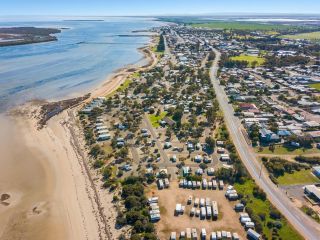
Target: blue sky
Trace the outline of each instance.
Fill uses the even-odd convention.
[[[222,13],[320,13],[320,0],[1,0],[0,15],[101,15],[105,16],[112,15],[150,15],[199,14]]]

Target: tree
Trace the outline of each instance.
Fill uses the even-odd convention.
[[[108,166],[104,168],[103,167],[102,173],[103,177],[105,180],[109,179],[112,175],[112,168]]]
[[[173,114],[172,119],[177,122],[181,122],[181,120],[183,116],[183,110],[180,108],[176,108]]]
[[[264,191],[257,186],[256,185],[253,189],[253,196],[256,198],[260,199],[264,201],[266,200],[266,195]]]
[[[162,33],[160,36],[159,42],[157,48],[157,52],[161,52],[165,51],[165,49],[164,36]]]
[[[134,228],[135,232],[140,233],[142,233],[144,231],[144,227],[143,223],[139,220],[134,223]]]
[[[208,60],[209,61],[213,61],[215,58],[215,53],[216,52],[212,51],[209,53]]]
[[[97,144],[93,146],[90,151],[89,154],[95,158],[99,157],[97,156],[99,155],[104,153],[104,152],[100,145]]]
[[[204,170],[208,167],[205,163],[200,163],[199,167]]]
[[[145,224],[145,228],[144,226],[145,230],[145,232],[149,233],[153,233],[155,229],[154,226],[154,224],[149,222],[150,223]]]
[[[253,145],[257,145],[259,141],[259,137],[260,135],[259,130],[259,126],[257,124],[253,124],[250,128],[249,136],[251,139],[253,143]]]
[[[95,169],[100,168],[104,165],[104,161],[99,159],[97,161],[96,159],[93,165],[93,166]]]
[[[139,183],[131,185],[124,185],[122,191],[122,197],[125,198],[126,198],[131,195],[135,195],[135,196],[139,197],[143,196],[144,192],[144,188],[142,184],[137,184]]]
[[[212,151],[214,150],[215,144],[215,140],[211,137],[206,137],[205,141],[207,145],[209,150]]]
[[[270,210],[270,218],[277,220],[281,219],[281,214],[277,209],[273,208]]]
[[[275,150],[275,146],[276,145],[272,144],[269,146],[269,150],[272,152],[276,151]]]
[[[251,65],[252,68],[257,68],[255,67],[259,64],[258,63],[256,60],[252,62]]]
[[[131,210],[126,213],[126,217],[127,223],[132,225],[138,221],[138,220],[142,221],[147,218],[146,217],[142,215],[140,211],[135,211]]]
[[[216,119],[216,115],[217,115],[215,110],[211,107],[211,108],[208,109],[206,113],[206,117],[209,124],[213,124],[214,123]]]

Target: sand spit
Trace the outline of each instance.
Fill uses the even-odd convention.
[[[47,103],[39,101],[32,101],[11,111],[9,116],[0,114],[0,150],[1,154],[0,169],[0,239],[11,240],[21,239],[25,240],[64,239],[90,240],[109,239],[116,239],[122,231],[115,229],[116,210],[112,202],[113,195],[101,188],[100,175],[90,167],[90,161],[84,141],[82,131],[76,116],[77,112],[82,104],[67,109],[50,118],[44,128],[39,129],[38,124],[41,119],[41,107]],[[92,92],[91,97],[103,96],[112,92],[121,85],[130,74],[136,71],[141,71],[153,67],[157,62],[157,55],[147,47],[139,50],[143,52],[148,63],[144,67],[129,66],[108,77],[106,83]]]

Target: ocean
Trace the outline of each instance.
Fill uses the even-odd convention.
[[[143,56],[137,49],[144,46],[150,41],[150,37],[144,36],[148,33],[134,31],[146,30],[159,26],[163,24],[150,18],[104,18],[104,21],[67,21],[63,20],[11,22],[4,21],[0,23],[0,27],[28,26],[43,27],[63,28],[61,34],[56,34],[58,41],[15,46],[0,47],[0,113],[11,107],[33,99],[58,100],[79,95],[87,92],[102,83],[106,78],[106,76],[123,67],[129,64],[136,64],[140,62]],[[134,37],[126,35],[136,35]]]

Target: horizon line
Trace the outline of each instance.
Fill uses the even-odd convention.
[[[290,13],[286,12],[280,13],[274,13],[250,12],[218,12],[216,13],[199,13],[191,14],[193,13],[161,14],[139,14],[117,15],[103,15],[99,14],[97,15],[87,14],[89,15],[83,14],[49,14],[51,15],[45,14],[10,14],[2,15],[0,18],[7,17],[169,17],[167,16],[173,17],[177,17],[192,16],[196,17],[211,16],[251,16],[249,15],[272,16],[276,15],[279,16],[288,16],[292,15],[299,16],[319,16],[320,18],[320,13]]]

